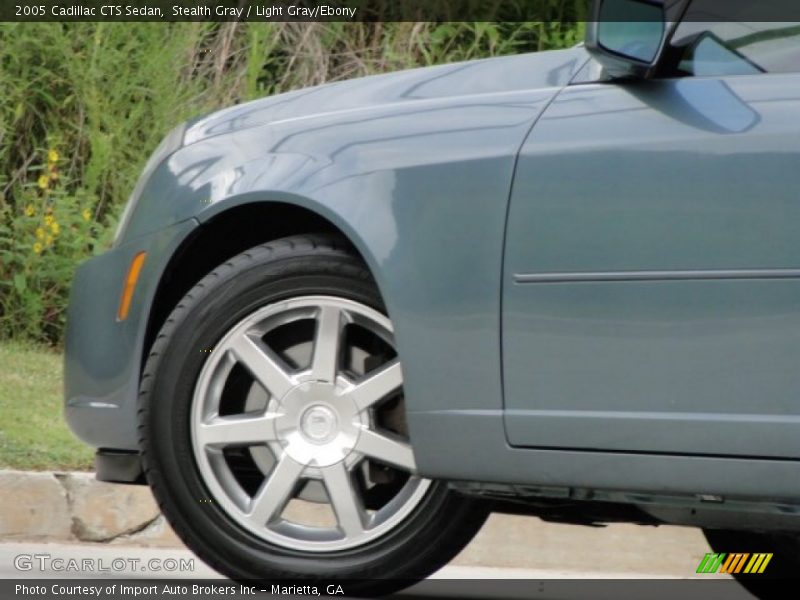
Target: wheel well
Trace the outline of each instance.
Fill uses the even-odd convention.
[[[180,300],[198,281],[224,261],[252,247],[291,235],[317,233],[332,233],[347,239],[341,231],[328,220],[311,211],[291,204],[262,202],[237,206],[217,215],[197,228],[181,245],[171,258],[161,277],[152,303],[145,335],[140,371],[143,370],[148,354],[158,332],[169,315]]]

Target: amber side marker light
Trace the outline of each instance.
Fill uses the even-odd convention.
[[[142,251],[135,255],[131,263],[126,276],[124,286],[120,300],[117,316],[117,320],[121,321],[127,318],[130,308],[132,297],[146,256],[146,252]]]

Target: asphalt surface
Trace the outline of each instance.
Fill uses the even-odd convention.
[[[603,528],[547,523],[535,518],[521,516],[493,515],[472,542],[439,574],[464,576],[468,573],[478,573],[477,577],[488,577],[502,569],[500,577],[595,578],[679,578],[696,577],[695,570],[709,548],[701,532],[697,529],[667,526],[651,527],[615,523]],[[14,569],[13,558],[21,552],[44,551],[63,558],[91,559],[138,558],[143,563],[150,559],[189,558],[194,556],[186,549],[128,547],[114,544],[57,544],[1,543],[0,548],[0,578],[22,577],[26,574]],[[159,572],[159,576],[216,577],[216,573],[196,559],[195,572],[182,574]],[[31,569],[31,576],[66,576],[71,574],[49,570],[42,571]],[[141,568],[120,572],[124,576],[142,576]]]
[[[447,581],[429,583],[423,595],[413,589],[402,594],[405,598],[440,597],[486,597],[489,589],[493,598],[656,598],[693,597],[685,589],[671,590],[670,585],[687,583],[678,580],[698,577],[694,571],[708,548],[701,532],[692,529],[675,527],[645,527],[622,524],[599,528],[553,524],[526,517],[493,516],[477,537],[452,563],[435,574],[432,579]],[[207,579],[224,580],[186,549],[146,548],[107,544],[84,545],[10,542],[0,544],[0,579],[61,579],[110,578]],[[725,598],[751,598],[735,585],[725,588]],[[77,565],[92,566],[83,570],[65,570],[70,559],[75,559]],[[706,587],[702,598],[714,597]]]

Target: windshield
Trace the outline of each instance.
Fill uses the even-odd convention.
[[[678,56],[677,66],[678,74],[698,76],[716,76],[750,74],[762,72],[779,73],[800,71],[800,23],[728,22],[708,22],[684,21],[678,28],[671,44]]]

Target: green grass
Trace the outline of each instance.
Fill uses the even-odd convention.
[[[41,470],[88,470],[92,468],[93,451],[74,437],[64,421],[62,399],[62,358],[60,354],[45,348],[27,344],[3,343],[0,347],[0,469]]]

